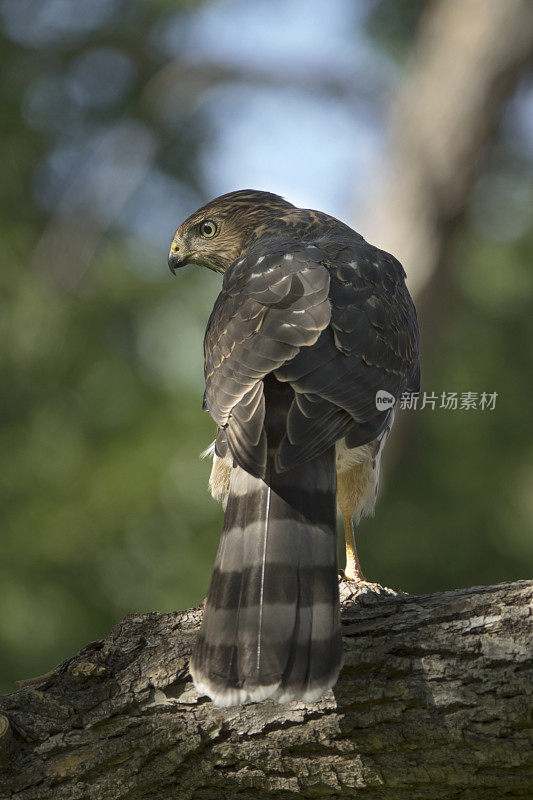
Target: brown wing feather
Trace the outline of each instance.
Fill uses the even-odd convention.
[[[205,340],[205,364],[206,386],[204,403],[219,426],[224,429],[225,437],[238,464],[256,476],[264,476],[266,465],[266,437],[263,424],[265,412],[262,379],[293,358],[300,350],[315,343],[330,321],[331,308],[328,300],[329,273],[321,263],[322,253],[315,247],[301,247],[300,243],[287,242],[270,252],[262,246],[236,262],[228,271],[208,324]]]
[[[236,461],[255,475],[264,475],[267,445],[263,423],[265,411],[262,379],[270,373],[293,389],[294,398],[286,419],[286,432],[277,451],[276,464],[279,469],[290,469],[326,450],[340,438],[346,437],[351,448],[375,439],[387,423],[389,412],[376,409],[376,392],[383,389],[398,398],[405,389],[417,389],[419,340],[416,313],[405,284],[403,270],[396,258],[370,245],[354,233],[353,238],[343,233],[342,237],[324,236],[315,245],[292,241],[262,242],[230,268],[209,322],[205,343],[206,367],[206,405],[225,436]]]

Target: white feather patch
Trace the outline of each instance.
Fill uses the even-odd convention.
[[[200,459],[204,459],[208,457],[214,457],[215,453],[215,446],[216,440],[212,440],[214,441],[200,454]]]
[[[216,688],[201,680],[195,680],[193,675],[194,684],[199,694],[208,696],[216,707],[227,707],[241,705],[245,703],[256,702],[261,702],[274,696],[279,688],[279,683],[261,687],[256,687],[252,689],[240,688],[242,689],[230,688],[223,690],[217,687]]]
[[[314,703],[332,689],[338,678],[337,673],[322,685],[315,685],[309,688],[301,694],[291,688],[281,688],[280,682],[274,683],[267,686],[255,687],[229,688],[224,690],[192,675],[195,687],[200,695],[209,697],[216,707],[228,707],[257,702],[262,702],[269,699],[279,704],[286,704],[291,702]]]

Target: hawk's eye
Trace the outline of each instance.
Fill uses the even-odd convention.
[[[206,220],[202,222],[200,227],[201,235],[205,238],[213,238],[216,234],[218,229],[216,223],[210,220]]]

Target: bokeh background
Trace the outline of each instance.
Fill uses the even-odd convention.
[[[403,259],[423,329],[422,389],[428,392],[498,392],[495,410],[405,410],[390,445],[377,517],[362,523],[357,541],[367,577],[415,593],[530,577],[533,560],[533,447],[531,433],[533,322],[533,82],[531,76],[532,19],[527,0],[413,0],[205,0],[4,0],[0,3],[2,132],[0,171],[1,392],[0,691],[12,690],[15,680],[44,672],[90,640],[101,637],[127,612],[178,609],[199,603],[205,594],[221,527],[221,510],[206,493],[209,464],[198,457],[213,437],[213,423],[202,410],[202,336],[220,277],[191,267],[172,279],[165,262],[173,231],[187,215],[213,196],[241,187],[276,191],[298,205],[331,212]]]

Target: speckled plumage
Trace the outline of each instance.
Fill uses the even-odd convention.
[[[391,409],[376,409],[376,391],[385,390],[397,399],[404,390],[417,390],[419,341],[415,309],[405,285],[403,268],[394,257],[370,245],[348,226],[321,212],[298,209],[275,195],[249,190],[219,197],[192,215],[178,228],[169,260],[171,268],[193,262],[224,273],[222,288],[208,323],[205,338],[205,405],[218,426],[215,463],[211,481],[218,496],[229,496],[224,528],[202,627],[190,667],[197,686],[221,704],[271,696],[283,700],[314,697],[334,684],[341,664],[336,557],[335,511],[336,473],[344,477],[339,482],[339,503],[343,512],[356,517],[373,510],[382,447],[393,417]],[[204,242],[200,230],[206,219],[216,224],[217,235]]]

